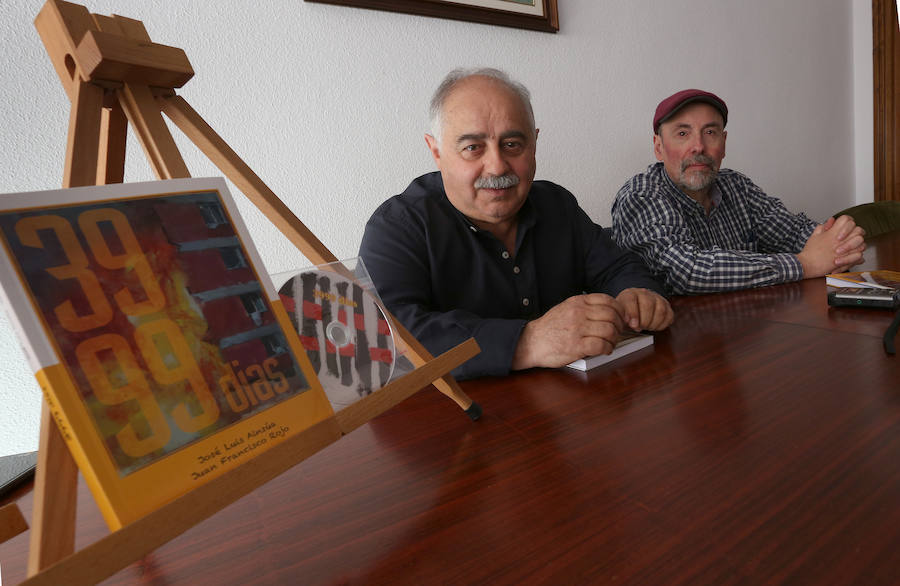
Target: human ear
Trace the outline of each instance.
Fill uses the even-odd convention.
[[[663,160],[662,153],[662,140],[659,134],[654,134],[653,139],[653,149],[657,160],[661,161]]]
[[[439,146],[437,141],[434,136],[425,133],[424,137],[429,150],[435,162],[440,170],[440,155]]]

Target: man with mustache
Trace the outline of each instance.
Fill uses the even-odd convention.
[[[719,166],[725,155],[727,107],[719,97],[707,91],[688,88],[660,101],[653,118],[653,146],[658,162],[628,181],[618,192],[612,208],[613,233],[617,243],[638,253],[672,294],[694,294],[741,289],[822,276],[828,273],[844,271],[863,260],[864,232],[848,215],[818,225],[803,214],[791,214],[778,199],[768,196],[745,175]]]
[[[608,354],[625,330],[658,330],[670,325],[673,313],[658,284],[636,256],[619,248],[579,207],[573,195],[555,183],[534,180],[537,131],[527,89],[497,69],[455,70],[442,81],[431,102],[431,132],[424,137],[439,170],[415,179],[405,191],[382,204],[368,221],[359,252],[385,305],[431,353],[438,354],[473,336],[482,352],[452,373],[461,378],[503,374],[532,367],[558,367],[587,355]]]

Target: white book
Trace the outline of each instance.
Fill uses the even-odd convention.
[[[582,371],[586,371],[615,360],[631,353],[650,346],[654,344],[654,339],[652,335],[646,334],[637,334],[625,338],[618,342],[612,353],[605,355],[595,355],[576,360],[568,364],[568,367]]]

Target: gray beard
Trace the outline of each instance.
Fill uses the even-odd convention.
[[[679,187],[681,187],[691,191],[702,191],[710,187],[715,181],[717,177],[717,172],[713,171],[708,173],[693,173],[689,176],[682,173],[679,182]]]
[[[714,166],[714,162],[711,158],[701,155],[683,162],[678,184],[679,187],[693,192],[703,191],[710,187],[715,181],[719,170]],[[692,164],[697,162],[709,165],[710,171],[701,173],[695,172],[686,175],[685,169]]]

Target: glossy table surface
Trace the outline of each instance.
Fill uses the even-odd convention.
[[[889,584],[900,580],[900,358],[883,353],[881,337],[893,314],[886,310],[828,309],[823,278],[761,289],[673,300],[677,322],[648,348],[587,373],[568,370],[536,370],[507,377],[463,382],[464,390],[485,409],[482,420],[471,423],[454,404],[429,387],[111,578],[109,584],[514,584],[526,583],[705,584]],[[80,488],[77,546],[81,548],[107,533],[83,482]],[[27,533],[0,545],[3,584],[24,579]],[[900,236],[873,238],[865,267],[900,269]],[[17,495],[24,514],[30,519],[31,495],[25,488]]]

